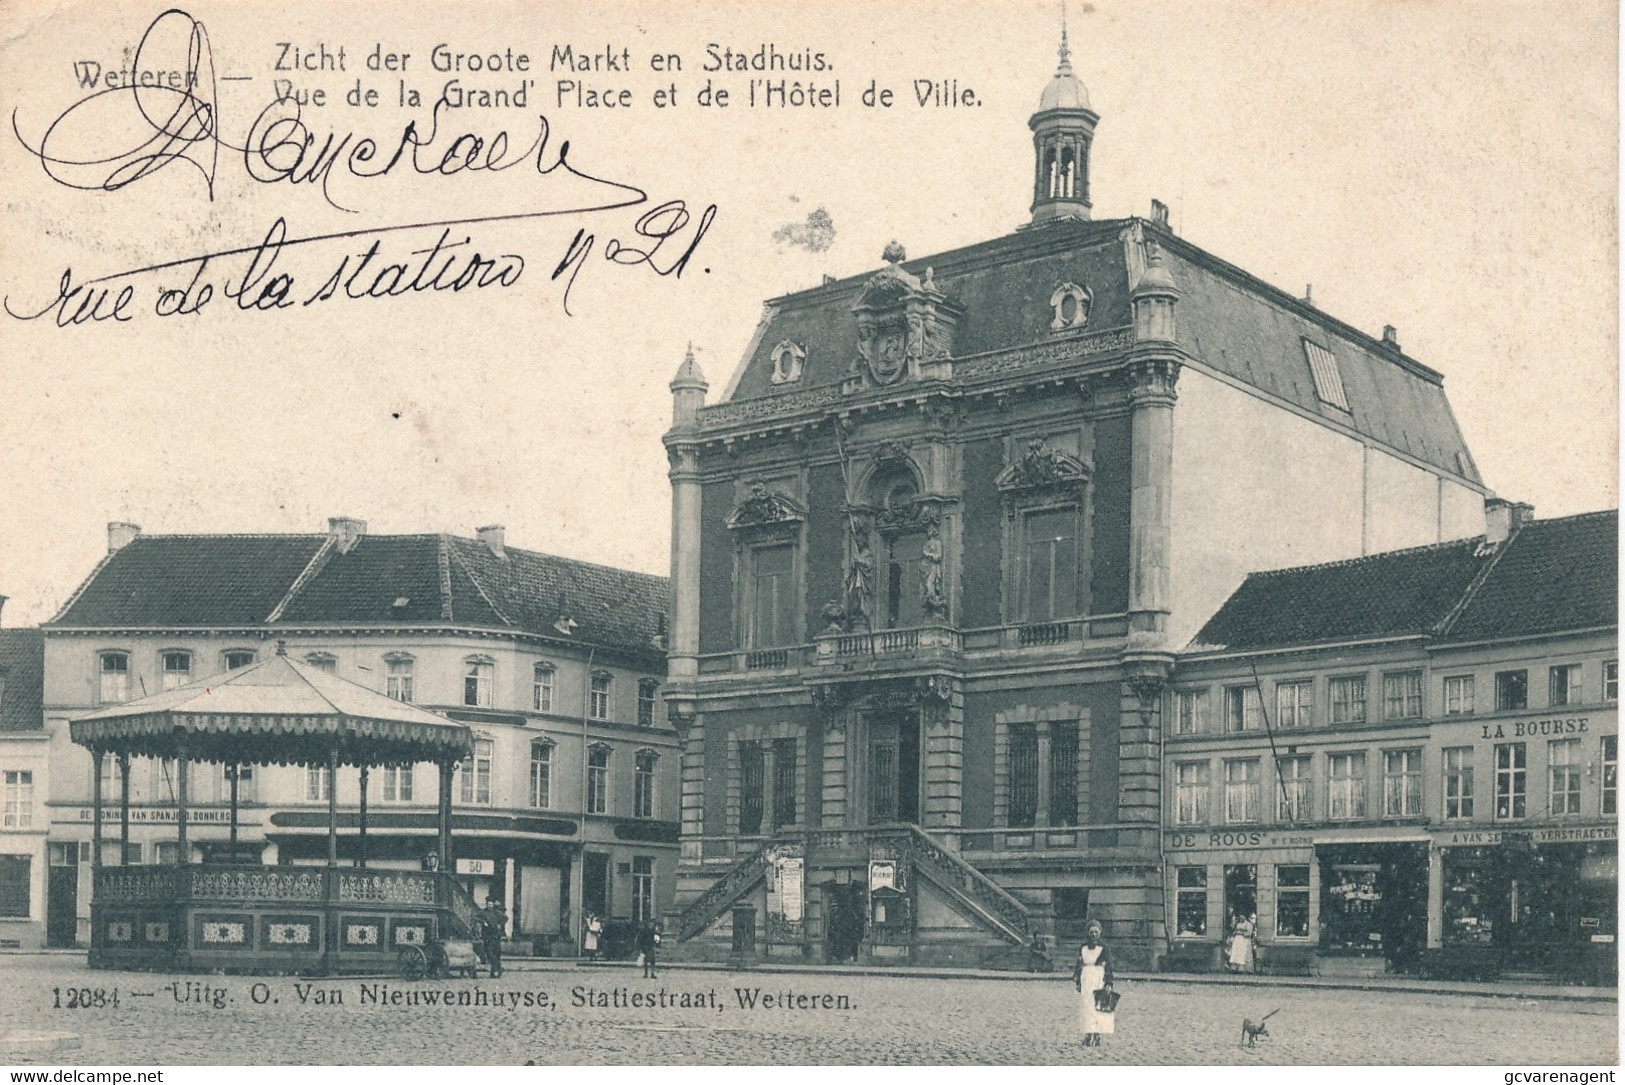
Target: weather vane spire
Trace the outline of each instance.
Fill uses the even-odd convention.
[[[1061,37],[1059,51],[1059,69],[1066,70],[1070,68],[1070,54],[1067,35],[1066,2],[1062,0]]]

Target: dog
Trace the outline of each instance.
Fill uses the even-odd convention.
[[[1278,1013],[1279,1009],[1272,1011],[1257,1022],[1245,1018],[1242,1024],[1242,1039],[1241,1046],[1250,1048],[1255,1047],[1259,1038],[1269,1038],[1266,1022],[1271,1017]]]

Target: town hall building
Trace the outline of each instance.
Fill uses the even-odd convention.
[[[1161,725],[1175,656],[1252,570],[1341,559],[1484,534],[1486,492],[1435,371],[1404,354],[1392,329],[1373,337],[1181,239],[1155,201],[1149,218],[1093,219],[1089,158],[1098,120],[1062,40],[1060,62],[1031,119],[1034,160],[1031,223],[1009,236],[919,259],[890,243],[878,270],[774,299],[727,385],[716,398],[690,352],[672,382],[673,594],[666,703],[682,747],[680,856],[667,945],[681,956],[1019,965],[1044,941],[1065,944],[1095,917],[1123,962],[1145,966],[1165,948]]]

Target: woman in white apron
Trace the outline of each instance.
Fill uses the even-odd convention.
[[[1229,970],[1235,972],[1255,972],[1255,944],[1256,922],[1251,916],[1238,917],[1233,930],[1227,960]]]
[[[1074,972],[1074,985],[1080,996],[1080,1022],[1084,1037],[1083,1046],[1099,1046],[1102,1034],[1112,1034],[1115,1030],[1113,1013],[1102,1012],[1097,1008],[1096,992],[1113,987],[1112,967],[1107,949],[1101,941],[1102,927],[1098,921],[1091,920],[1086,926],[1086,938],[1080,949]]]

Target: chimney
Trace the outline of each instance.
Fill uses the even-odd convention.
[[[1312,283],[1306,285],[1305,291],[1302,300],[1305,304],[1313,306],[1314,302],[1312,292]]]
[[[1169,218],[1169,206],[1157,199],[1152,199],[1150,217],[1153,224],[1165,230],[1170,229]]]
[[[1526,523],[1533,519],[1534,508],[1531,504],[1511,502],[1498,497],[1492,497],[1485,500],[1486,544],[1499,545],[1505,542]]]
[[[1397,351],[1401,350],[1397,335],[1397,329],[1392,325],[1385,325],[1382,334],[1382,342],[1384,346],[1392,350]]]
[[[107,524],[108,547],[108,553],[117,552],[132,542],[140,535],[141,529],[140,525],[127,522],[111,522]]]
[[[366,533],[367,527],[366,521],[350,517],[334,517],[328,519],[328,534],[335,541],[339,554],[348,554]]]
[[[486,545],[494,556],[499,559],[506,559],[505,544],[505,526],[498,524],[493,524],[477,528],[477,535],[480,541]]]

